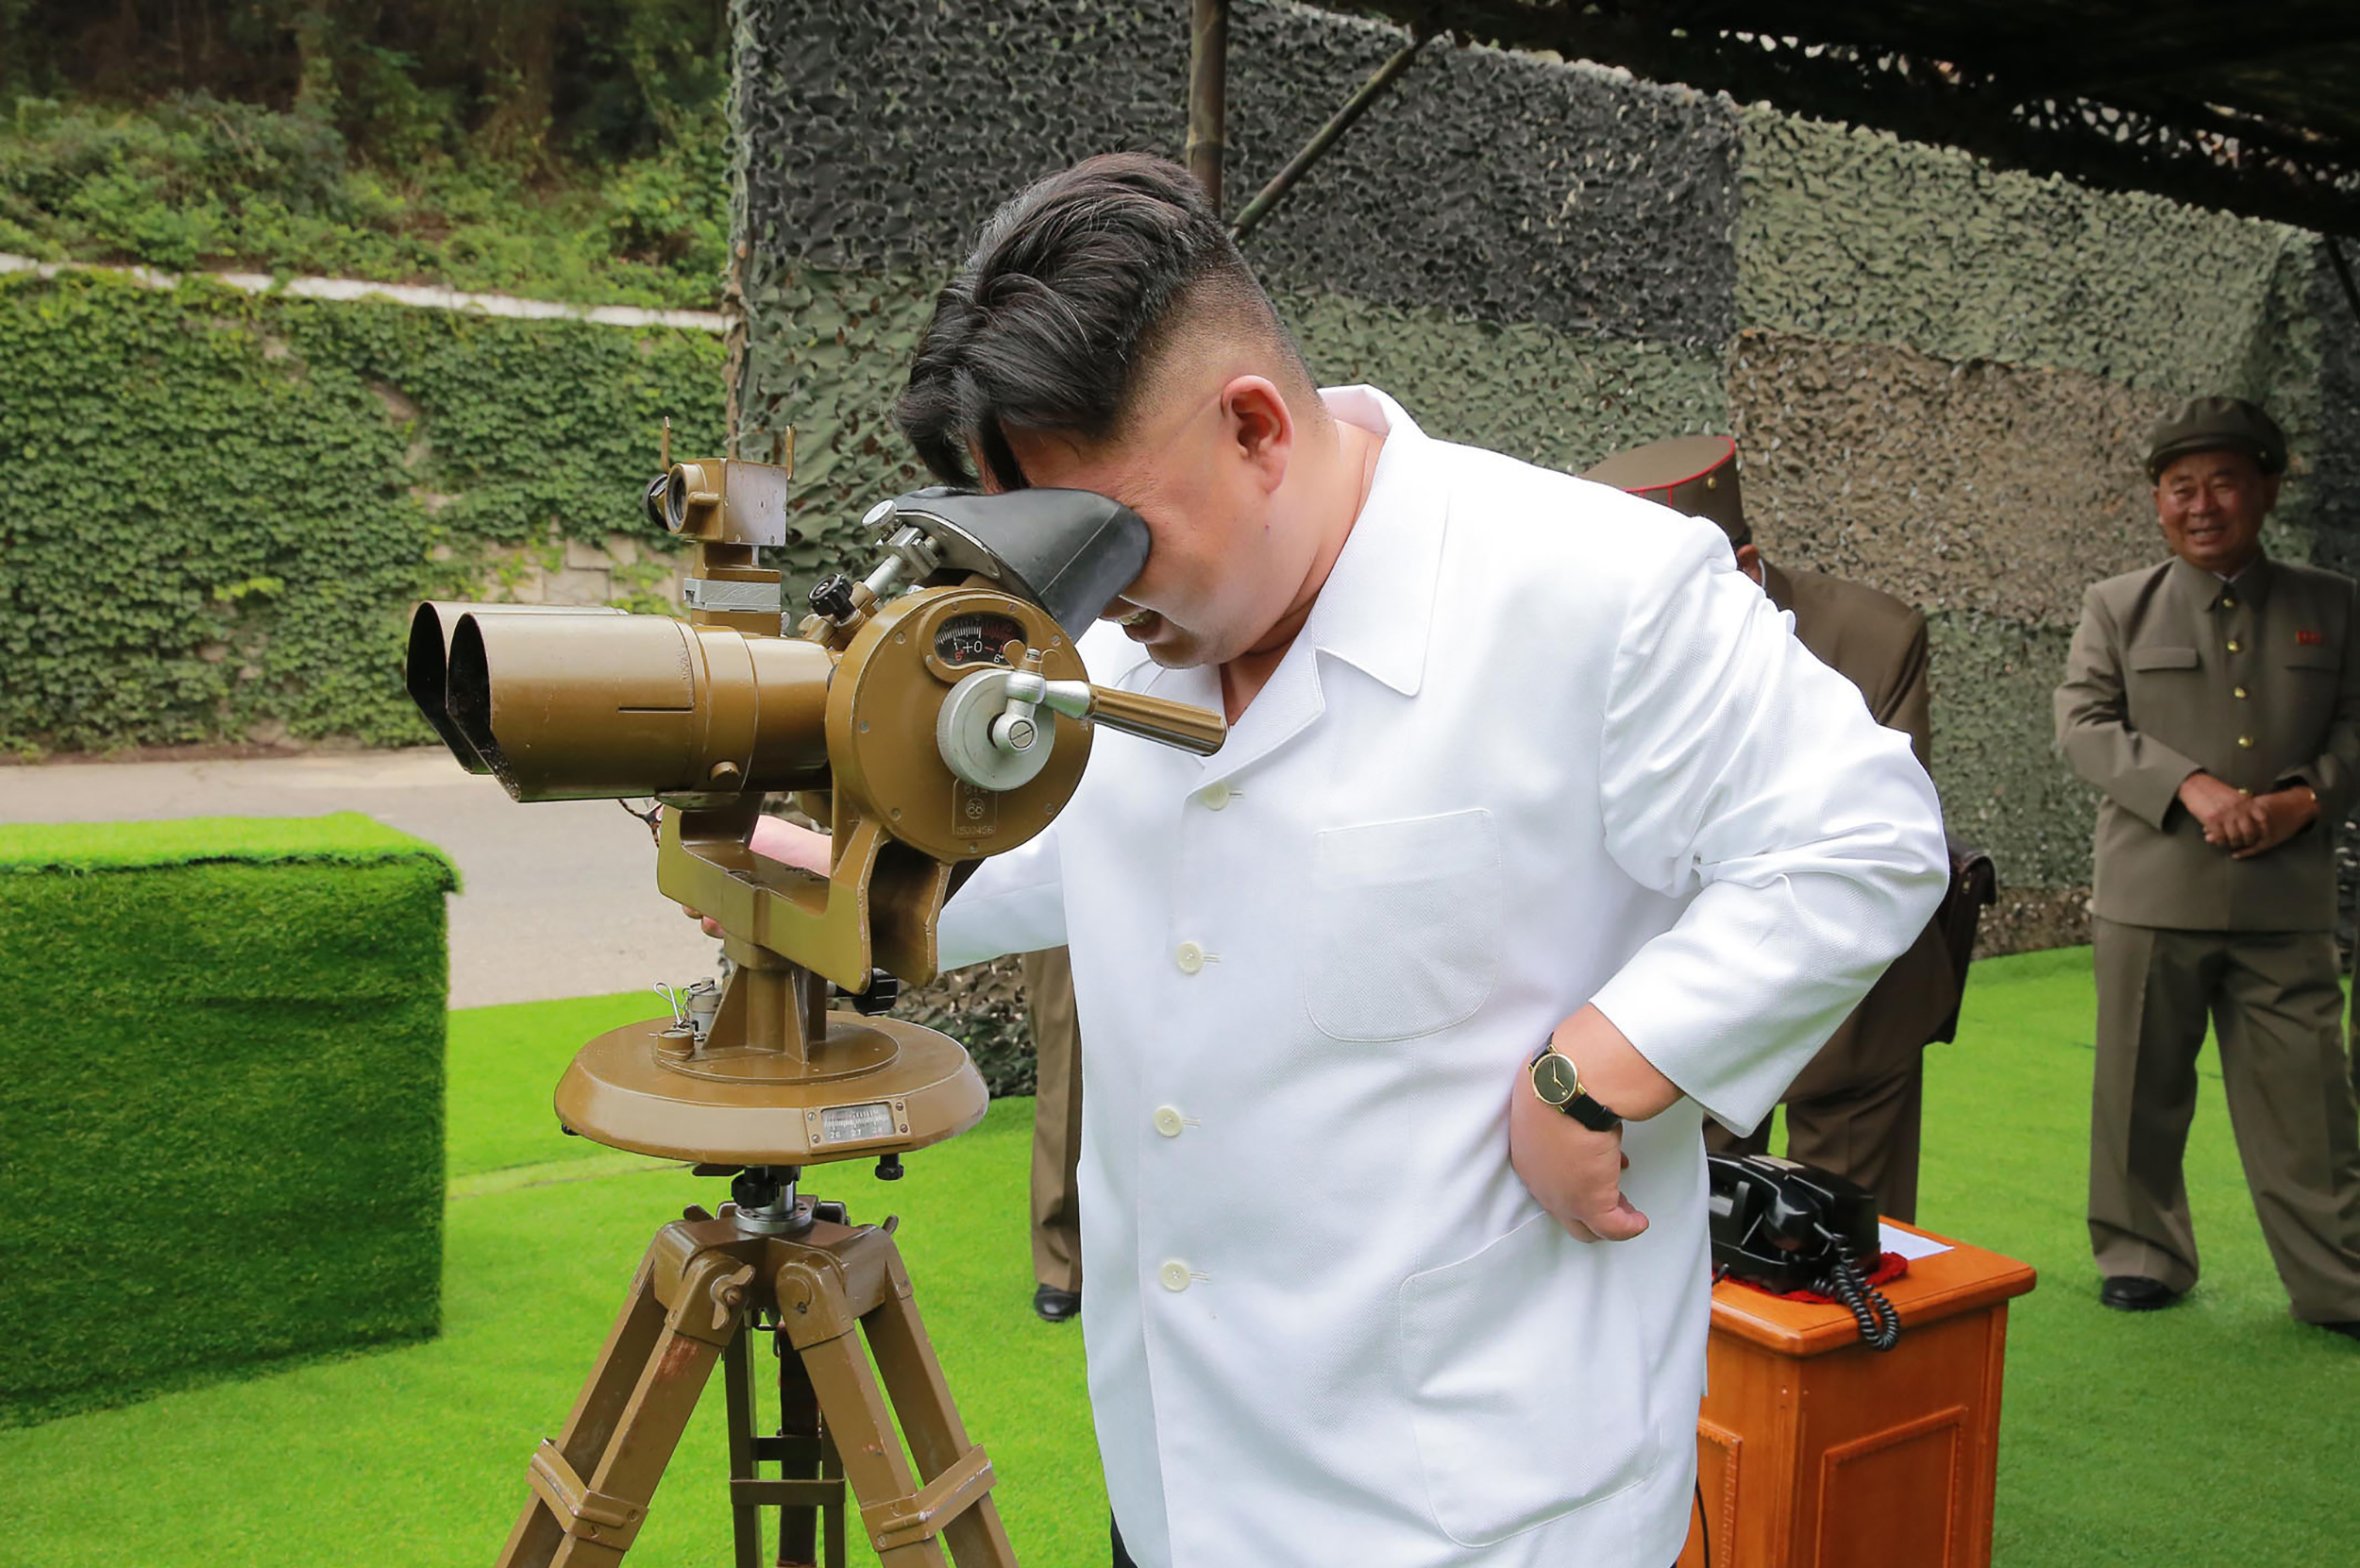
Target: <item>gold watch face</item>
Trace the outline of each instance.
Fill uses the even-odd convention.
[[[1576,1071],[1570,1059],[1552,1050],[1540,1057],[1532,1067],[1532,1077],[1536,1092],[1544,1103],[1561,1108],[1581,1090]]]

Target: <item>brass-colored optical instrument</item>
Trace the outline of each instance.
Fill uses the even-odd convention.
[[[889,1234],[796,1190],[802,1166],[869,1157],[889,1179],[903,1155],[963,1132],[983,1116],[986,1091],[962,1046],[944,1035],[884,1015],[900,983],[932,979],[942,904],[975,864],[1037,836],[1074,793],[1100,727],[1210,755],[1225,730],[1212,712],[1089,683],[1073,639],[1138,574],[1149,549],[1145,524],[1121,505],[1088,492],[1035,489],[993,497],[928,489],[877,504],[864,521],[878,552],[865,577],[822,580],[789,634],[777,574],[756,553],[786,543],[787,468],[730,459],[668,464],[643,496],[649,517],[696,547],[683,620],[606,610],[427,602],[413,616],[406,674],[411,694],[463,767],[494,776],[518,801],[654,797],[661,802],[657,887],[719,923],[727,975],[673,992],[673,1013],[604,1034],[582,1048],[556,1090],[556,1111],[569,1132],[733,1177],[733,1202],[661,1229],[565,1431],[531,1459],[531,1494],[500,1564],[610,1565],[623,1558],[716,1359],[726,1367],[737,1563],[762,1561],[762,1509],[780,1509],[778,1563],[843,1563],[847,1484],[885,1564],[1013,1565],[983,1452],[966,1438]],[[786,791],[830,833],[824,875],[755,856],[750,843],[765,794]],[[777,1337],[781,1415],[776,1434],[757,1434],[748,1334]]]

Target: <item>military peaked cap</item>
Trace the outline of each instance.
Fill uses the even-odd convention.
[[[1583,479],[1619,488],[1687,514],[1713,522],[1724,531],[1733,548],[1750,543],[1750,531],[1744,515],[1738,481],[1735,441],[1727,435],[1677,437],[1649,444],[1610,456],[1580,475]]]
[[[2287,463],[2287,446],[2284,432],[2267,413],[2251,401],[2225,396],[2206,396],[2189,399],[2154,426],[2149,434],[2147,468],[2150,481],[2159,479],[2164,468],[2181,457],[2202,451],[2234,450],[2249,454],[2266,476],[2284,473]]]

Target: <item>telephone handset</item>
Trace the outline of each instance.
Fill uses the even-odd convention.
[[[1708,1155],[1710,1232],[1715,1280],[1727,1274],[1779,1294],[1807,1290],[1844,1303],[1859,1323],[1862,1337],[1874,1350],[1890,1350],[1897,1340],[1901,1323],[1886,1297],[1865,1283],[1880,1254],[1879,1216],[1872,1194],[1833,1172],[1771,1155]]]

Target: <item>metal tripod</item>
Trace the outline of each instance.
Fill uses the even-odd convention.
[[[797,1197],[793,1166],[746,1170],[717,1218],[696,1209],[658,1232],[633,1279],[628,1299],[558,1440],[544,1442],[528,1467],[531,1495],[498,1560],[501,1568],[604,1568],[621,1561],[645,1522],[651,1498],[717,1358],[725,1369],[735,1568],[762,1568],[762,1509],[781,1509],[777,1565],[844,1568],[847,1485],[884,1568],[1015,1568],[1015,1558],[990,1495],[994,1473],[981,1447],[969,1443],[914,1304],[909,1280],[888,1229],[846,1224],[842,1206]],[[779,1360],[780,1431],[757,1435],[750,1333],[772,1331]],[[761,1475],[764,1463],[780,1465],[777,1479]]]

